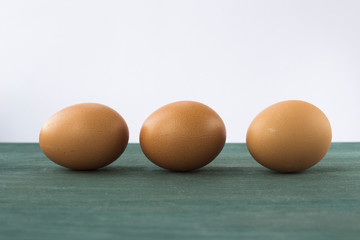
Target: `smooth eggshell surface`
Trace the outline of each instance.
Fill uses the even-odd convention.
[[[311,167],[320,161],[328,151],[331,144],[332,133],[329,121],[325,115],[320,109],[309,103],[303,101],[291,100],[277,103],[267,108],[257,115],[250,125],[247,132],[246,141],[247,147],[254,159],[262,165],[270,169],[281,172],[296,172],[304,170]]]
[[[58,164],[65,167],[78,170],[92,170],[106,166],[116,160],[124,151],[128,143],[129,133],[127,125],[124,119],[114,110],[104,105],[93,103],[84,103],[68,107],[58,112],[49,119],[44,125],[41,130],[39,138],[40,147],[44,153],[49,159]]]
[[[216,158],[221,151],[225,143],[226,137],[225,125],[220,117],[214,110],[203,104],[191,101],[181,101],[166,105],[154,112],[147,118],[142,127],[140,134],[140,143],[143,151],[147,158],[157,165],[163,168],[174,171],[189,171],[200,168],[206,165]]]

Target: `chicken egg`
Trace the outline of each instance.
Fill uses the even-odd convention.
[[[140,136],[140,143],[142,150],[149,160],[155,164],[163,168],[174,171],[191,171],[202,167],[214,160],[221,151],[225,143],[226,137],[225,125],[219,115],[209,107],[201,103],[192,101],[181,101],[166,105],[157,110],[146,119],[141,129]]]
[[[270,169],[280,172],[298,172],[311,167],[320,161],[330,149],[332,134],[330,123],[324,113],[317,107],[307,102],[296,100],[290,100],[274,104],[259,113],[251,123],[247,131],[246,140],[247,147],[250,153],[257,162]]]
[[[47,157],[54,162],[64,167],[77,170],[94,170],[105,166],[116,160],[123,152],[128,144],[129,134],[127,124],[120,114],[107,106],[95,103],[84,103],[71,106],[61,110],[48,119],[41,129],[39,139],[40,148]]]

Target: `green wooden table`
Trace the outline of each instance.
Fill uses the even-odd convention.
[[[0,143],[0,239],[169,239],[337,239],[360,239],[360,143],[333,143],[328,154],[318,165],[306,171],[295,174],[279,174],[263,168],[251,158],[244,144],[227,144],[217,159],[209,165],[200,170],[188,173],[174,173],[159,168],[148,161],[137,144],[130,144],[124,154],[113,164],[97,171],[83,172],[69,170],[56,165],[45,157],[37,144],[14,144]]]

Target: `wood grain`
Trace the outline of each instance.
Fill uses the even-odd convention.
[[[158,168],[145,158],[137,144],[130,144],[122,156],[108,167],[95,171],[84,172],[69,170],[56,165],[45,157],[37,144],[18,144],[0,143],[0,239],[188,239],[355,239],[359,239],[360,231],[360,143],[333,143],[328,154],[318,165],[306,171],[296,174],[279,174],[263,168],[251,158],[244,144],[226,144],[224,150],[214,162],[200,170],[188,173],[175,173]]]

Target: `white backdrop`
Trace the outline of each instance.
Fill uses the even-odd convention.
[[[84,0],[34,1],[0,0],[0,142],[36,142],[43,123],[53,114],[64,107],[81,102],[98,102],[114,108],[126,119],[130,130],[130,142],[137,142],[141,125],[149,114],[164,104],[179,100],[195,100],[205,103],[219,113],[227,127],[228,142],[244,142],[247,129],[254,116],[266,107],[281,100],[300,99],[313,103],[325,112],[333,126],[333,141],[360,141],[360,1],[332,1],[326,0],[312,1],[223,1],[183,1],[133,1],[94,1]]]

